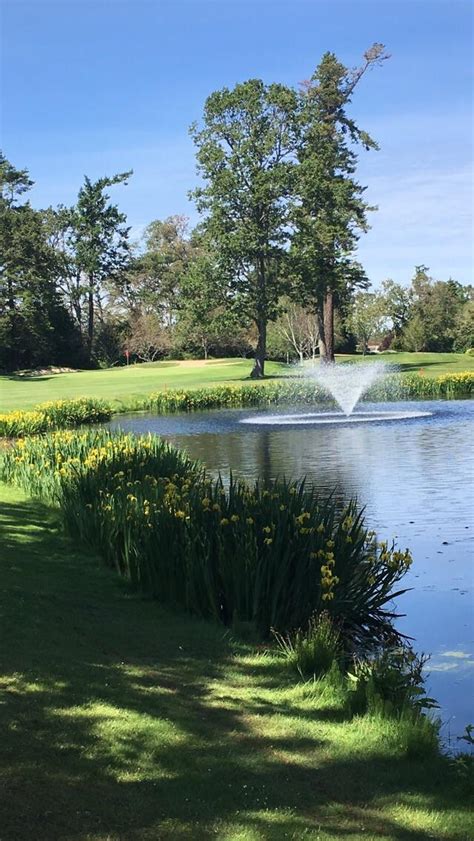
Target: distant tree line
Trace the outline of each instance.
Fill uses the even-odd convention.
[[[361,352],[367,352],[370,342],[381,350],[392,350],[440,352],[464,352],[474,347],[474,286],[463,285],[450,278],[446,281],[435,280],[430,276],[428,267],[420,265],[415,267],[415,272],[410,284],[405,286],[390,280],[383,281],[380,290],[355,293],[353,297],[347,319],[347,327],[355,335]]]
[[[405,350],[463,350],[473,345],[473,290],[451,280],[434,282],[425,266],[419,266],[409,288],[388,280],[375,292],[355,256],[359,235],[367,230],[370,207],[364,200],[364,188],[355,179],[358,149],[377,149],[376,143],[346,113],[354,90],[368,70],[387,59],[383,46],[376,44],[365,53],[361,67],[350,71],[328,52],[311,78],[297,89],[254,79],[213,93],[205,103],[202,125],[191,127],[202,186],[192,194],[203,221],[191,231],[186,218],[178,215],[150,222],[139,243],[132,243],[126,217],[111,200],[108,189],[127,183],[132,171],[93,181],[85,177],[74,206],[34,210],[27,197],[33,184],[26,170],[19,170],[0,155],[0,367],[6,371],[49,365],[82,367],[154,360],[172,356],[244,355],[254,357],[253,376],[262,377],[266,358],[303,359],[318,356],[330,363],[336,351],[368,350],[370,341]]]

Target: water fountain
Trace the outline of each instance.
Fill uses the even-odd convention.
[[[315,381],[322,389],[330,394],[342,411],[289,414],[258,415],[242,419],[242,423],[255,423],[268,425],[279,424],[301,425],[309,424],[360,423],[400,420],[430,416],[431,412],[412,410],[406,410],[354,411],[358,403],[374,383],[392,370],[392,366],[382,362],[373,362],[330,365],[315,364],[310,367],[305,366],[300,368],[302,375]]]
[[[346,417],[351,416],[355,407],[361,398],[375,382],[387,374],[391,368],[385,363],[377,361],[369,363],[357,363],[334,365],[314,365],[306,370],[304,374],[315,381],[331,394],[344,413]]]

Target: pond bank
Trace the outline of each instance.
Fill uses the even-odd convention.
[[[346,837],[356,841],[435,839],[466,841],[474,832],[464,780],[447,758],[406,759],[394,724],[367,716],[346,722],[331,696],[306,692],[286,681],[279,661],[225,638],[214,625],[163,611],[156,604],[133,595],[121,581],[58,532],[57,513],[15,490],[1,485],[2,567],[2,684],[3,780],[9,793],[1,808],[0,825],[7,841],[62,840],[73,837],[78,841],[216,838],[222,841],[278,841],[289,838],[329,841]]]
[[[396,625],[414,639],[415,648],[430,654],[428,689],[441,704],[444,738],[456,740],[473,717],[472,700],[474,696],[474,658],[472,608],[474,589],[472,562],[474,549],[473,494],[474,453],[469,445],[474,429],[474,401],[415,401],[409,408],[429,413],[426,417],[364,424],[280,425],[274,409],[270,410],[274,425],[251,423],[262,409],[208,411],[161,416],[154,414],[118,417],[111,425],[140,434],[152,431],[201,461],[212,472],[233,473],[247,480],[305,476],[323,496],[335,492],[342,498],[357,497],[365,507],[365,517],[382,539],[395,538],[401,547],[409,546],[415,560],[404,585],[414,589],[400,600],[399,607],[404,616]],[[383,409],[403,409],[407,404],[387,404]]]

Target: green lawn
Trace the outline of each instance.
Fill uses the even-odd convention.
[[[474,837],[474,822],[465,792],[446,759],[406,760],[394,724],[368,717],[348,721],[331,695],[290,680],[280,661],[225,638],[220,628],[161,610],[157,604],[134,595],[112,574],[58,532],[57,514],[19,491],[1,486],[1,640],[0,686],[1,770],[0,838],[4,841],[189,841],[212,839],[219,841],[340,841],[466,839]]]
[[[182,362],[170,361],[103,370],[85,371],[31,378],[10,376],[0,377],[0,411],[7,411],[30,408],[41,402],[83,396],[95,397],[118,402],[143,397],[151,392],[167,388],[183,387],[189,388],[248,379],[252,364],[250,360],[226,359],[220,360]],[[340,356],[338,362],[356,358],[368,363],[378,358],[399,366],[402,371],[417,371],[422,367],[426,375],[474,370],[474,358],[461,354],[426,354],[391,353],[368,357]],[[265,371],[270,376],[292,376],[293,368],[280,363],[268,362]]]
[[[226,359],[206,362],[194,361],[187,362],[169,361],[102,370],[84,371],[40,377],[27,378],[19,377],[0,377],[0,411],[8,411],[18,409],[28,409],[42,401],[85,396],[95,397],[118,402],[132,398],[144,397],[154,391],[177,387],[190,388],[244,380],[249,377],[252,361],[239,359]],[[267,375],[278,376],[289,374],[288,366],[277,363],[267,363]]]

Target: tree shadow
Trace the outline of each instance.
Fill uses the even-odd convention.
[[[442,812],[464,806],[446,783],[444,762],[417,763],[376,753],[350,756],[329,739],[327,726],[337,722],[333,710],[304,710],[270,693],[288,679],[275,661],[245,663],[246,647],[224,637],[220,627],[166,611],[130,592],[125,584],[57,532],[57,515],[34,501],[3,505],[0,525],[7,535],[2,556],[2,667],[0,715],[2,722],[2,775],[6,790],[0,820],[2,841],[45,839],[52,841],[204,839],[231,837],[240,828],[253,839],[345,838],[367,834],[396,841],[418,841],[432,836],[381,816],[379,805],[389,798],[408,808],[415,796],[424,809]]]
[[[23,382],[45,382],[52,379],[55,375],[29,375],[7,374],[1,374],[2,378],[10,381]]]
[[[397,368],[402,372],[422,372],[425,368],[438,367],[441,365],[444,367],[447,367],[458,364],[458,360],[452,360],[440,362],[435,360],[419,363],[412,362],[400,363],[396,363]]]

